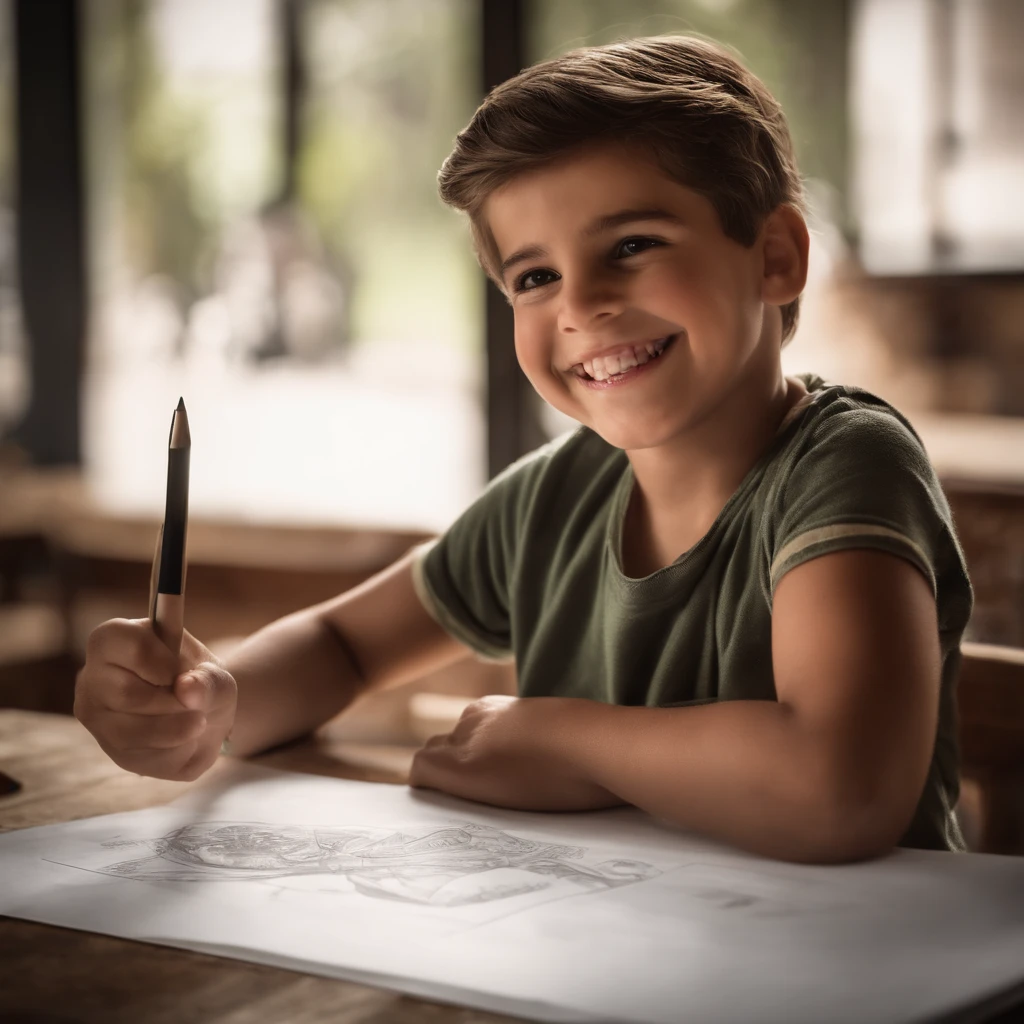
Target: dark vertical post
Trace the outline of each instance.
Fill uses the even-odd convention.
[[[957,156],[959,141],[955,126],[953,106],[956,81],[955,13],[952,0],[931,0],[931,40],[933,55],[930,77],[933,106],[932,135],[927,174],[926,194],[930,218],[930,244],[933,263],[939,267],[947,265],[956,254],[957,241],[950,232],[947,203],[944,192],[945,179]]]
[[[292,202],[297,196],[297,164],[301,146],[303,105],[306,88],[306,81],[302,33],[303,29],[305,0],[278,0],[279,28],[281,35],[280,52],[282,64],[281,73],[283,108],[283,164],[282,185],[279,199],[284,202]]]
[[[28,342],[32,385],[29,410],[14,435],[37,465],[79,464],[80,460],[80,381],[83,369],[86,310],[86,269],[84,245],[83,176],[80,116],[81,103],[78,0],[15,0],[17,227],[18,266],[23,314]]]
[[[537,420],[537,397],[518,365],[515,354],[512,312],[501,292],[488,280],[486,299],[487,419],[488,473],[493,477],[518,457],[542,442],[544,438]],[[518,73],[526,63],[524,34],[525,0],[482,0],[483,83],[485,95],[495,86]]]

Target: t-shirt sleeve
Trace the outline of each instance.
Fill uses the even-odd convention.
[[[885,551],[912,562],[926,578],[937,596],[939,578],[949,571],[962,575],[962,564],[951,524],[951,516],[936,475],[919,440],[906,425],[890,413],[855,407],[830,416],[815,428],[781,487],[768,553],[771,594],[785,574],[802,563],[831,552],[854,548],[870,548]]]
[[[485,490],[438,539],[422,545],[413,565],[413,578],[419,598],[430,615],[450,634],[486,660],[507,661],[512,659],[510,597],[522,516],[538,460],[535,453],[510,467],[492,481]]]

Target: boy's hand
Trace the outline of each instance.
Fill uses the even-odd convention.
[[[499,806],[525,810],[564,811],[589,810],[621,805],[622,801],[603,788],[587,780],[573,765],[566,740],[573,729],[574,712],[588,701],[566,698],[518,698],[498,695],[485,697],[469,705],[450,734],[433,737],[415,755],[410,774],[409,785],[440,790],[460,797]]]
[[[116,764],[136,774],[172,780],[189,781],[197,778],[213,764],[234,720],[237,698],[236,681],[201,643],[185,631],[178,658],[156,636],[148,620],[114,619],[97,626],[88,639],[86,663],[77,677],[74,712]]]

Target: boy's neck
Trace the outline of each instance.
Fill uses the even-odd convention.
[[[767,387],[761,382],[737,389],[713,414],[695,428],[667,445],[628,452],[636,483],[626,514],[623,559],[634,563],[629,575],[644,575],[672,562],[705,534],[733,493],[772,441],[785,415],[807,392],[800,380],[785,378],[779,368],[777,377]]]

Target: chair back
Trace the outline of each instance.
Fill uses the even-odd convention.
[[[959,737],[961,752],[962,793],[959,813],[970,847],[975,851],[1024,855],[1024,649],[964,641],[962,648],[963,657],[958,684]]]

